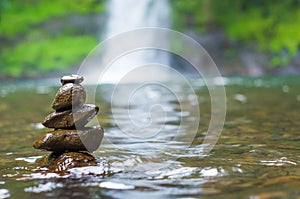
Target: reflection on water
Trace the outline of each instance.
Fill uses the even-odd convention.
[[[99,198],[103,197],[130,198],[139,196],[151,198],[168,198],[172,197],[193,198],[299,198],[300,172],[300,147],[299,100],[300,92],[299,88],[300,82],[299,78],[223,78],[222,82],[226,84],[227,104],[227,116],[222,135],[213,150],[204,157],[199,157],[202,142],[207,133],[207,129],[210,119],[210,100],[208,92],[199,79],[191,81],[196,89],[201,112],[201,119],[197,132],[190,147],[186,149],[184,138],[175,140],[171,146],[167,144],[179,134],[192,137],[193,132],[188,128],[194,117],[195,98],[187,96],[183,85],[171,85],[177,88],[180,94],[175,95],[165,89],[154,86],[141,90],[130,98],[129,104],[124,104],[114,101],[111,106],[105,95],[109,95],[110,86],[100,87],[96,100],[101,109],[98,119],[105,129],[106,140],[95,154],[99,163],[95,166],[70,169],[68,173],[62,174],[52,173],[38,166],[35,160],[48,152],[36,152],[31,145],[35,138],[47,130],[41,127],[40,122],[51,110],[50,104],[58,85],[42,81],[0,85],[0,151],[0,198],[64,198],[68,197],[83,198]],[[179,128],[179,123],[186,120],[186,124]],[[119,92],[119,97],[125,96]]]
[[[161,167],[167,163],[165,159],[174,156],[173,159],[177,158],[175,152],[180,151],[184,152],[187,147],[191,144],[197,132],[199,116],[198,103],[195,103],[196,97],[190,93],[188,85],[175,83],[177,84],[164,85],[155,83],[141,85],[135,84],[129,84],[119,85],[116,87],[108,86],[108,89],[104,87],[103,89],[109,92],[98,91],[99,99],[104,94],[106,99],[102,103],[111,103],[110,111],[108,114],[111,118],[107,121],[110,126],[106,131],[105,139],[99,151],[99,155],[102,155],[103,148],[105,148],[105,154],[108,151],[115,151],[117,156],[123,155],[125,156],[138,155],[137,166],[141,166],[143,162],[147,162],[145,159],[156,162],[162,162]]]

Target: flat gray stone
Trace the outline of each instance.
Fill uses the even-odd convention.
[[[87,151],[92,152],[98,149],[100,145],[103,138],[103,127],[90,127],[92,128],[87,128],[80,130],[57,130],[46,133],[39,138],[34,142],[33,147],[40,150],[52,151],[56,153],[60,153],[68,151]]]
[[[78,107],[80,107],[85,103],[86,97],[86,92],[84,88],[79,84],[78,84],[69,83],[65,84],[60,88],[56,94],[54,99],[52,103],[52,108],[57,111],[61,111]]]
[[[82,128],[90,121],[96,116],[100,108],[96,106],[91,104],[84,104],[80,109],[72,111],[73,110],[68,110],[60,112],[54,112],[48,115],[44,120],[42,124],[46,127],[48,128],[63,129],[71,129]]]
[[[79,75],[72,74],[72,75],[65,76],[61,77],[61,81],[62,85],[69,83],[73,83],[78,84],[82,83],[84,81],[84,77]]]

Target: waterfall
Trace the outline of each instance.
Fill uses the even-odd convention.
[[[100,36],[100,40],[105,42],[114,39],[116,35],[139,28],[152,27],[165,28],[169,28],[170,24],[170,14],[171,12],[169,2],[168,0],[108,0],[107,5],[107,19],[101,34]],[[131,71],[144,65],[156,63],[169,66],[169,54],[160,50],[150,49],[140,49],[122,56],[121,56],[116,60],[106,69],[99,69],[102,67],[106,67],[103,60],[110,59],[111,55],[120,49],[120,47],[130,40],[130,42],[135,42],[140,39],[144,40],[147,39],[147,43],[151,43],[158,42],[158,38],[157,35],[150,34],[140,35],[136,37],[126,38],[122,40],[111,42],[103,47],[101,56],[95,61],[88,60],[94,68],[87,71],[90,73],[83,71],[88,78],[99,83],[99,80],[96,76],[105,71],[105,75],[101,77],[101,83],[116,83]],[[158,75],[164,75],[159,72],[151,70],[147,71],[147,67],[145,67],[144,74],[141,74],[141,69],[135,77],[131,77],[130,79],[139,81],[138,78],[142,78],[149,77],[149,74]],[[164,38],[160,38],[159,42],[169,42]],[[97,65],[97,69],[95,69],[95,65]]]
[[[108,16],[107,27],[104,34],[104,38],[112,36],[122,32],[131,30],[136,28],[151,27],[160,27],[169,28],[170,20],[170,8],[168,0],[109,0],[107,6],[108,12]]]

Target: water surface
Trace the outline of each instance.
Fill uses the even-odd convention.
[[[136,197],[153,198],[252,198],[299,198],[300,194],[300,133],[300,113],[300,79],[296,77],[267,78],[226,78],[227,112],[226,121],[221,136],[213,150],[205,158],[199,155],[198,150],[205,136],[210,119],[210,99],[207,89],[194,80],[192,82],[196,90],[201,111],[201,119],[197,134],[191,146],[186,150],[169,150],[163,147],[172,137],[173,129],[177,129],[181,115],[188,118],[191,113],[183,113],[178,109],[178,105],[191,106],[186,102],[173,100],[173,95],[165,93],[159,102],[167,109],[165,133],[156,137],[149,137],[146,142],[140,139],[126,137],[114,120],[110,103],[105,96],[112,87],[106,86],[99,88],[96,97],[96,102],[100,109],[98,120],[105,129],[105,135],[108,140],[103,143],[98,151],[94,153],[99,163],[97,167],[76,168],[63,175],[37,170],[38,166],[35,160],[49,153],[35,150],[31,146],[35,139],[47,130],[40,123],[43,118],[52,111],[50,106],[58,86],[53,80],[45,81],[31,81],[8,83],[1,83],[0,88],[0,198],[10,197],[15,198],[130,198]],[[147,101],[143,101],[140,106],[130,107],[131,114],[137,116],[130,119],[147,122],[142,106],[147,108]],[[115,104],[119,121],[126,125],[126,116],[128,106],[121,104]],[[161,115],[156,114],[153,125],[159,124]],[[181,85],[177,85],[184,95],[185,88]],[[183,131],[187,136],[190,131]]]

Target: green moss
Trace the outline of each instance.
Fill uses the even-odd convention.
[[[42,73],[65,70],[76,64],[80,63],[87,55],[97,44],[97,39],[93,37],[89,36],[66,37],[50,38],[34,42],[25,42],[21,43],[14,47],[5,49],[1,54],[2,66],[0,67],[1,73],[6,75],[16,77],[21,76],[33,76]]]

